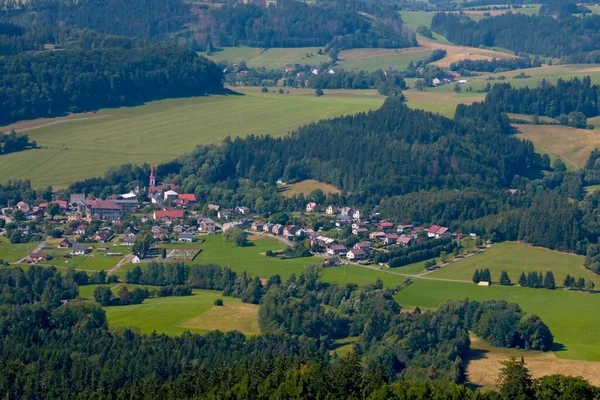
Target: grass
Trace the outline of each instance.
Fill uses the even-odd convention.
[[[283,196],[289,198],[297,195],[301,193],[306,197],[314,190],[318,189],[322,190],[324,194],[336,194],[340,193],[340,190],[332,185],[314,180],[307,180],[288,185],[282,186],[281,189]]]
[[[293,66],[296,64],[312,64],[319,65],[323,62],[329,61],[329,56],[325,53],[321,55],[317,54],[320,47],[282,48],[272,48],[266,49],[241,46],[243,47],[235,47],[225,48],[208,56],[212,60],[216,62],[227,61],[231,63],[239,63],[243,60],[250,67],[265,67],[271,69],[283,68],[287,66]],[[308,52],[314,54],[309,57],[305,56]],[[205,53],[199,53],[205,55]]]
[[[471,280],[476,269],[488,268],[491,273],[493,282],[498,282],[502,270],[506,270],[513,283],[517,283],[520,273],[530,271],[537,271],[541,272],[552,271],[555,277],[557,286],[561,286],[566,274],[578,276],[594,280],[596,285],[600,285],[600,277],[583,267],[584,257],[545,249],[515,242],[502,242],[494,245],[481,253],[458,260],[434,272],[427,275],[428,277],[464,280]]]
[[[577,129],[565,126],[553,125],[515,125],[520,132],[517,137],[532,141],[537,152],[549,154],[551,158],[560,158],[566,165],[572,169],[582,168],[587,161],[591,153],[595,148],[600,147],[600,133],[597,129],[591,130],[581,129]]]
[[[172,335],[177,335],[189,330],[195,333],[204,333],[210,330],[219,330],[223,331],[238,330],[243,333],[250,334],[258,334],[257,318],[258,314],[258,306],[242,304],[241,300],[228,297],[224,298],[220,292],[193,290],[193,296],[153,298],[147,299],[140,305],[104,307],[110,326],[136,327],[143,333],[157,332]],[[215,311],[213,303],[218,298],[223,298],[225,306]],[[209,313],[211,324],[207,323],[206,318],[202,319],[203,313]],[[219,313],[223,314],[216,318]],[[129,284],[127,289],[131,289]]]
[[[425,91],[408,90],[403,92],[407,100],[407,105],[412,108],[417,109],[422,109],[431,112],[437,113],[453,119],[457,104],[470,104],[476,101],[480,101],[484,99],[484,94],[476,93],[460,93],[460,94],[449,92],[442,93],[429,89]]]
[[[222,142],[225,137],[245,136],[252,133],[282,136],[304,124],[326,118],[378,108],[385,99],[374,91],[368,90],[362,91],[326,90],[324,96],[317,98],[312,90],[290,89],[290,94],[262,93],[257,88],[243,88],[244,96],[213,96],[163,100],[149,103],[140,106],[101,110],[94,114],[90,113],[61,119],[29,121],[0,129],[4,131],[11,128],[25,130],[41,149],[3,155],[0,165],[0,182],[17,179],[30,179],[34,187],[51,185],[55,188],[65,187],[71,182],[101,175],[112,166],[128,163],[139,164],[169,161],[184,153],[192,151],[196,145]]]
[[[550,328],[558,345],[555,353],[559,358],[592,361],[600,361],[600,347],[597,339],[600,334],[600,319],[594,317],[600,305],[600,295],[576,292],[559,289],[555,290],[535,289],[494,285],[487,287],[480,287],[471,283],[462,283],[417,279],[413,279],[413,283],[398,293],[396,297],[400,304],[412,307],[417,306],[429,308],[434,308],[449,300],[458,300],[467,298],[480,301],[493,299],[510,301],[519,304],[523,310],[529,313],[538,315]]]
[[[37,247],[38,243],[13,244],[6,238],[0,236],[0,258],[7,262],[12,263],[17,261],[28,255],[32,251]]]
[[[592,185],[584,187],[585,192],[588,193],[593,193],[599,190],[600,190],[600,185]]]
[[[513,58],[514,55],[501,51],[456,45],[440,43],[423,38],[420,38],[418,42],[420,46],[431,49],[441,49],[446,50],[446,57],[431,64],[436,65],[444,68],[448,68],[454,62],[465,59],[478,60],[491,60],[494,58],[498,59]]]
[[[62,257],[71,253],[71,249],[67,249],[57,248],[56,244],[49,242],[42,251],[52,256],[52,259],[41,263],[43,265],[53,265],[59,268],[68,268],[72,267],[81,270],[92,271],[107,270],[112,268],[120,261],[122,257],[116,256],[107,257],[105,252],[101,252],[95,249],[106,244],[99,243],[92,243],[84,244],[88,247],[93,246],[95,250],[85,255],[78,255],[67,258]],[[131,247],[123,246],[111,246],[109,252],[119,252],[126,255],[131,253]]]
[[[422,59],[426,59],[432,53],[432,49],[420,48],[409,48],[407,49],[359,49],[345,50],[340,52],[338,66],[344,69],[349,69],[369,71],[393,69],[400,70],[405,70],[408,66],[410,62],[414,63]]]

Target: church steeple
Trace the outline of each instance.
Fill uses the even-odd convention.
[[[149,192],[151,193],[155,191],[156,179],[155,173],[154,166],[151,167],[151,172],[149,178]]]

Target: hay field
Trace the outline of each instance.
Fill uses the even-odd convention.
[[[334,186],[326,183],[310,179],[296,183],[287,185],[281,186],[281,191],[284,197],[292,197],[301,193],[306,197],[314,190],[318,189],[322,190],[324,194],[336,194],[340,193],[340,190]]]

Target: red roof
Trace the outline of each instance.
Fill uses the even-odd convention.
[[[436,233],[440,228],[440,226],[434,225],[430,227],[427,231],[429,233]]]
[[[121,205],[118,204],[113,201],[105,200],[97,199],[99,200],[96,200],[92,203],[91,208],[95,210],[101,209],[120,210],[122,209]]]
[[[365,255],[365,252],[363,250],[359,249],[352,249],[349,251],[355,255],[353,256],[360,256]]]
[[[342,245],[334,245],[330,247],[333,251],[335,251],[346,250],[346,247]]]
[[[169,218],[175,219],[178,218],[183,218],[184,214],[184,210],[158,210],[154,212],[154,219]]]
[[[196,202],[196,198],[194,194],[180,194],[179,193],[178,198],[182,200],[186,200],[192,202]]]
[[[449,228],[444,227],[440,227],[440,229],[435,233],[442,235],[446,233],[449,229]]]
[[[50,203],[51,204],[58,204],[60,208],[67,208],[67,201],[61,200],[57,200]],[[37,207],[42,208],[47,208],[48,204],[49,203],[42,203]]]
[[[412,238],[403,236],[398,238],[398,242],[402,244],[407,244],[411,242]]]
[[[378,225],[381,227],[393,227],[394,225],[390,222],[382,222]]]

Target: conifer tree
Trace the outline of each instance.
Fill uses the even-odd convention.
[[[547,271],[545,276],[544,279],[544,288],[552,290],[555,289],[556,285],[555,283],[555,279],[552,271]]]
[[[506,270],[503,270],[501,273],[499,282],[500,282],[501,285],[507,285],[505,286],[511,285],[511,281],[508,275]]]
[[[480,272],[477,268],[476,271],[475,271],[472,279],[474,283],[479,283],[480,281]]]

